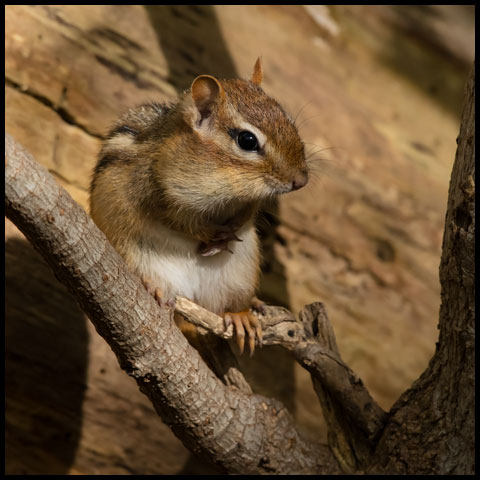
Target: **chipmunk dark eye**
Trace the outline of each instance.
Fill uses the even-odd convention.
[[[259,149],[259,145],[256,136],[252,133],[248,131],[242,131],[238,133],[237,139],[237,143],[242,150],[251,151],[255,151]]]

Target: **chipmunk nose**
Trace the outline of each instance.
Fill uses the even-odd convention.
[[[292,191],[297,190],[303,187],[307,184],[308,180],[308,172],[306,171],[300,171],[295,174],[295,175],[292,182]]]

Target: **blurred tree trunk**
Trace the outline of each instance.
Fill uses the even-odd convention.
[[[256,36],[240,36],[242,24],[254,27],[269,18],[249,9],[221,27],[213,8],[183,10],[172,6],[169,17],[147,10],[152,26],[142,15],[140,6],[130,6],[123,16],[115,5],[84,10],[71,6],[10,6],[6,32],[8,112],[9,129],[52,171],[85,189],[75,191],[84,198],[97,143],[116,110],[138,103],[148,96],[173,97],[175,90],[164,78],[168,74],[175,87],[197,73],[215,73],[205,61],[225,68],[223,75],[236,76],[235,67],[259,47],[273,65],[278,61],[276,86],[283,87],[271,92],[290,99],[290,106],[305,101],[305,92],[314,95],[318,83],[326,88],[315,99],[328,118],[344,110],[350,122],[319,121],[315,130],[334,144],[337,132],[357,140],[352,145],[367,148],[359,159],[376,159],[365,180],[382,188],[381,178],[375,176],[377,158],[369,152],[382,152],[381,159],[394,156],[396,145],[387,151],[383,137],[369,124],[361,108],[329,76],[315,77],[321,69],[318,57],[330,61],[328,55],[312,55],[308,63],[298,61],[303,73],[296,78],[297,89],[289,88],[303,44],[298,42],[297,30],[293,29],[291,47],[277,61],[278,45],[271,36],[263,47]],[[9,378],[7,435],[11,450],[7,453],[7,473],[154,473],[179,470],[184,462],[180,449],[169,449],[173,441],[152,418],[153,414],[135,395],[134,384],[122,379],[99,345],[88,345],[87,330],[66,293],[32,267],[40,263],[24,244],[9,242],[8,317]],[[367,446],[369,451],[358,448],[353,456],[359,470],[375,473],[474,473],[474,250],[474,71],[467,87],[456,161],[452,175],[441,268],[442,298],[437,349],[425,373],[399,399],[389,413],[384,429]],[[460,105],[449,87],[463,81],[461,76],[444,81],[444,70],[430,67],[431,52],[428,48],[419,61],[412,61],[410,40],[422,34],[419,26],[389,44],[403,75],[408,74],[431,90],[432,78],[426,73],[435,71],[436,100]],[[282,372],[272,350],[265,350],[259,361],[262,385],[280,393],[295,407],[292,393],[297,389],[290,364]],[[192,32],[211,32],[200,38],[209,54],[192,59],[183,54],[184,42],[180,21],[196,27]],[[273,298],[287,298],[281,261],[270,259],[267,280]],[[458,53],[467,51],[462,42],[454,48],[455,30],[446,24],[445,46]],[[368,197],[368,183],[361,177],[356,178],[353,198]],[[382,264],[386,273],[398,269],[399,278],[413,278],[393,263]],[[221,32],[232,45],[236,61],[229,60]],[[350,194],[338,187],[339,204],[349,204]],[[338,251],[348,259],[348,265],[357,265],[352,250]],[[300,215],[296,225],[315,225],[312,217]],[[341,232],[350,231],[349,214],[342,214]],[[401,227],[402,209],[387,211]],[[420,177],[429,197],[434,193],[427,177]],[[87,363],[98,366],[99,375],[87,374]],[[363,249],[366,265],[379,260]],[[324,240],[331,249],[338,239],[333,233]],[[377,35],[381,44],[387,46],[390,33]],[[438,39],[427,29],[427,47]],[[397,8],[394,13],[410,16],[416,12]],[[375,297],[376,290],[366,290],[363,300]],[[373,20],[380,7],[372,7],[367,18]],[[362,22],[366,19],[364,7],[355,14]],[[278,10],[270,11],[275,22],[282,18]],[[294,244],[295,236],[286,236],[281,242]],[[354,67],[351,57],[347,57],[347,73]],[[368,239],[368,225],[358,234]],[[416,207],[420,213],[425,204],[418,200]],[[27,314],[16,306],[28,304]],[[374,316],[378,306],[374,303],[369,313]],[[353,436],[345,435],[348,450]],[[277,456],[285,459],[285,452],[278,448]],[[418,113],[428,111],[417,102]],[[351,124],[351,132],[337,127]],[[158,39],[148,34],[153,26]],[[439,15],[427,15],[428,20],[439,19]],[[427,168],[436,168],[437,157]],[[229,20],[224,9],[221,21]],[[356,310],[351,297],[349,308]],[[179,64],[187,70],[175,71]],[[382,196],[377,207],[385,205]],[[423,301],[418,294],[412,301]],[[383,16],[377,24],[384,27]],[[375,115],[369,120],[380,123]],[[386,215],[378,223],[384,225]]]
[[[177,416],[183,411],[184,393],[177,395],[178,381],[174,376],[157,384],[147,368],[160,368],[157,373],[161,379],[163,365],[144,365],[144,349],[136,347],[142,343],[130,337],[140,328],[124,320],[120,322],[108,322],[109,308],[117,308],[124,296],[114,301],[102,301],[103,312],[97,319],[97,329],[110,343],[124,369],[137,379],[142,391],[147,394],[164,420],[169,420],[172,413],[176,415],[176,434],[193,449],[200,447],[203,453],[233,473],[291,473],[296,470],[305,473],[339,473],[335,458],[346,472],[364,472],[378,474],[474,474],[474,236],[475,230],[474,185],[474,72],[473,68],[468,82],[455,162],[451,178],[440,272],[442,295],[439,326],[440,334],[436,351],[426,371],[399,399],[388,414],[384,428],[380,427],[367,439],[360,428],[361,415],[340,414],[347,423],[337,422],[330,433],[344,433],[342,448],[332,441],[329,450],[325,447],[316,449],[294,436],[298,451],[279,442],[294,431],[293,422],[278,422],[278,410],[273,414],[274,422],[267,414],[269,399],[252,395],[243,395],[243,414],[228,423],[244,432],[243,417],[261,400],[265,408],[255,415],[258,431],[243,440],[248,455],[238,450],[240,436],[236,436],[237,448],[234,454],[224,453],[222,442],[214,443],[215,436],[205,443],[202,432],[191,428],[192,418]],[[85,254],[83,259],[69,254],[66,266],[61,267],[66,253],[60,248],[69,238],[58,237],[55,242],[48,237],[54,230],[55,215],[49,214],[37,218],[36,211],[42,205],[43,195],[36,195],[33,201],[25,202],[28,192],[24,169],[18,169],[18,152],[10,139],[10,146],[6,151],[6,201],[7,213],[30,238],[65,283],[79,286],[71,290],[79,297],[86,312],[95,313],[99,299],[91,294],[93,281],[85,281],[87,273],[78,267],[80,259],[92,261],[92,255]],[[194,425],[210,425],[210,420],[204,422],[217,408],[221,412],[229,411],[230,403],[224,405],[210,404],[202,400],[205,412],[199,410]],[[330,389],[324,367],[317,370],[308,361],[306,365],[323,388],[316,392],[322,397],[324,388]],[[267,455],[258,464],[255,450],[250,453],[253,438],[264,448],[270,438],[276,439]],[[208,379],[213,382],[212,374],[198,375],[200,365],[196,361],[192,375],[200,392]],[[341,394],[331,391],[333,402],[339,408],[352,393],[341,389]],[[139,285],[147,303],[140,298],[137,309],[156,306]],[[68,207],[59,203],[59,225],[64,225]],[[216,381],[218,393],[233,396],[241,394],[222,389]],[[364,413],[372,409],[372,402],[363,402],[364,408],[353,412]],[[147,352],[153,348],[148,336],[141,330],[142,342],[150,343]],[[142,321],[153,317],[156,312],[142,311]],[[87,268],[88,275],[100,275],[103,270]],[[351,374],[350,381],[355,385],[362,385],[357,376]],[[180,343],[180,336],[171,347],[172,353]],[[86,235],[92,243],[100,245],[101,241]],[[43,185],[35,177],[32,182],[34,186]],[[129,292],[133,289],[129,282],[123,282]],[[165,327],[160,321],[158,327],[165,334]],[[327,408],[325,414],[339,415]],[[190,355],[183,355],[183,360],[188,361]],[[28,172],[35,171],[33,162]],[[103,283],[110,277],[103,275]],[[83,293],[83,282],[87,285]],[[238,405],[233,409],[238,413]]]

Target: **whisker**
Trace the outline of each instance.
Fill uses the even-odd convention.
[[[302,106],[295,117],[293,121],[294,125],[298,128],[298,126],[296,124],[297,119],[300,114],[305,108],[307,106],[312,103],[313,100],[309,100]]]
[[[304,118],[300,123],[301,124],[296,125],[296,127],[298,130],[307,122],[315,118],[320,117],[323,115],[321,114],[316,114],[309,117]]]
[[[317,144],[303,142],[307,145],[312,145],[319,148],[315,149],[317,150],[312,149],[307,150],[306,155],[307,160],[308,158],[323,152],[332,151],[330,150],[341,151],[345,151],[347,150],[343,147],[337,146],[323,147],[323,148],[318,146]]]

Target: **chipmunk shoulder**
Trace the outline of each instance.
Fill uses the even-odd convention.
[[[127,265],[142,278],[152,292],[166,300],[182,294],[218,315],[232,314],[237,330],[243,325],[251,337],[254,332],[244,314],[250,306],[258,283],[260,268],[260,254],[254,219],[261,201],[301,188],[308,182],[308,172],[303,145],[294,123],[277,101],[266,94],[260,86],[263,76],[262,64],[258,58],[250,81],[237,79],[221,80],[209,75],[199,75],[176,103],[168,104],[151,103],[131,109],[115,123],[103,145],[92,179],[90,194],[90,212],[95,222],[126,261]]]

